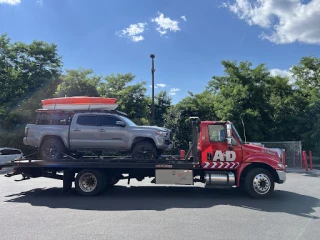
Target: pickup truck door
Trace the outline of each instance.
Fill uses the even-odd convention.
[[[77,115],[77,114],[73,117],[70,130],[70,144],[71,148],[97,148],[99,142],[98,135],[99,126],[98,125],[98,119],[99,119],[97,114],[81,114]]]
[[[127,148],[127,146],[125,142],[125,140],[127,133],[127,127],[125,126],[120,126],[116,125],[117,120],[118,121],[123,121],[115,116],[113,116],[105,114],[101,114],[100,117],[100,125],[98,134],[99,138],[99,147],[112,150],[123,150]]]
[[[242,160],[242,149],[241,144],[238,143],[234,137],[232,140],[232,148],[229,148],[226,139],[226,130],[225,125],[214,124],[210,124],[206,126],[203,126],[201,131],[202,139],[201,138],[202,144],[202,149],[201,153],[202,163],[202,168],[221,170],[229,170],[236,169],[239,165]]]

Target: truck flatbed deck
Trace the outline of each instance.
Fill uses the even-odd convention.
[[[25,159],[17,160],[3,164],[0,164],[0,170],[3,168],[12,168],[14,169],[12,173],[8,173],[4,176],[9,177],[22,174],[22,179],[17,181],[27,180],[33,178],[44,177],[63,180],[63,192],[68,192],[72,187],[72,183],[76,180],[75,175],[85,171],[92,171],[97,174],[94,181],[102,181],[96,179],[103,178],[104,185],[103,183],[99,188],[99,190],[106,187],[107,183],[111,186],[121,179],[128,179],[128,183],[130,183],[130,179],[134,178],[141,180],[145,177],[155,177],[159,170],[169,170],[176,171],[178,175],[189,170],[189,173],[197,171],[200,167],[199,164],[189,160],[166,160],[162,159],[152,160],[137,160],[130,158],[88,158],[76,159],[64,158],[57,161],[48,161],[33,159]],[[125,176],[126,173],[129,176]],[[84,196],[86,193],[84,190]]]
[[[200,167],[199,164],[192,161],[184,160],[136,160],[128,158],[105,159],[93,158],[85,158],[81,159],[63,159],[56,161],[52,161],[36,160],[30,159],[18,160],[3,164],[0,164],[0,169],[9,167],[20,168],[41,168],[45,169],[50,168],[59,171],[72,168],[88,168],[115,169],[119,168],[138,169],[197,169]]]

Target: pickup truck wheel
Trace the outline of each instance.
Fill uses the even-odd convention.
[[[134,159],[141,160],[145,160],[156,159],[157,157],[157,150],[155,146],[151,143],[149,142],[144,141],[137,143],[134,147],[132,151],[132,156]]]
[[[63,153],[65,149],[65,147],[61,141],[57,139],[47,139],[41,144],[40,151],[40,155],[41,159],[46,160],[50,160],[52,161],[61,159],[63,157]]]
[[[100,171],[96,170],[87,169],[80,171],[77,175],[75,181],[75,186],[76,190],[80,195],[87,196],[93,196],[97,194],[106,187],[106,177],[104,173]]]
[[[244,181],[244,187],[245,189],[251,197],[256,198],[267,198],[271,196],[274,190],[274,180],[272,175],[268,170],[261,168],[255,168],[246,174]]]

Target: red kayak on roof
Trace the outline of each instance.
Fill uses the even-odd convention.
[[[78,96],[76,97],[54,98],[42,100],[43,109],[54,110],[95,110],[93,109],[100,110],[113,110],[117,108],[119,104],[116,104],[116,98],[91,97],[82,96]]]

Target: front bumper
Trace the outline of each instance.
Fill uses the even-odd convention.
[[[286,172],[281,170],[276,170],[277,174],[278,174],[279,182],[277,183],[281,183],[280,184],[285,182],[286,180]]]
[[[161,136],[157,136],[155,140],[156,140],[155,142],[158,149],[160,149],[164,151],[168,151],[172,149],[173,148],[173,144],[171,140],[168,138],[164,138]]]

